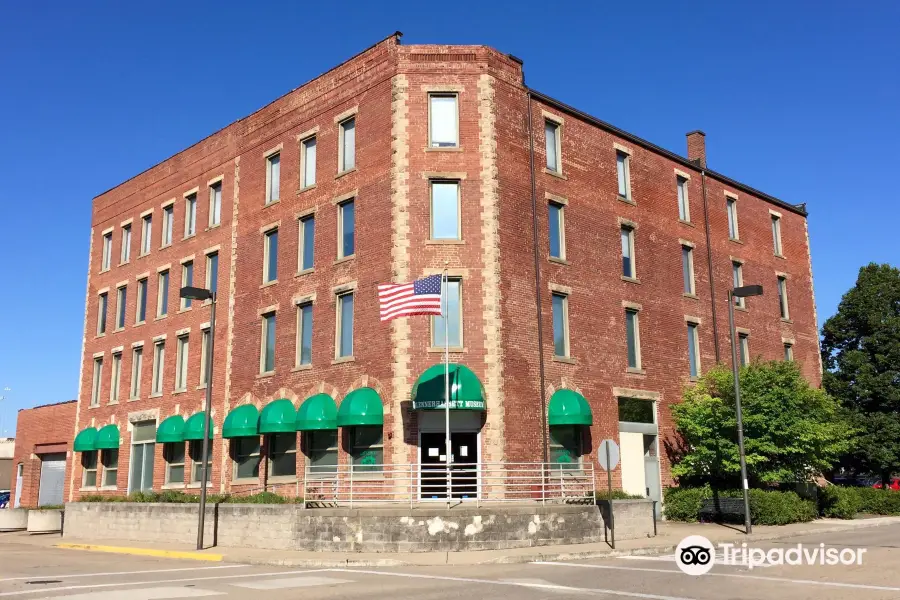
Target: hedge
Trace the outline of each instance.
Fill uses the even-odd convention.
[[[782,525],[792,523],[813,521],[817,516],[817,509],[814,501],[802,499],[796,492],[786,491],[776,491],[753,489],[750,493],[750,503],[751,521],[758,525]],[[667,519],[674,521],[696,522],[699,518],[699,514],[703,501],[714,497],[714,492],[709,486],[695,488],[667,488],[665,492],[664,513]],[[716,490],[715,494],[721,497],[742,497],[742,490]]]
[[[91,503],[174,503],[178,504],[193,503],[199,503],[199,494],[191,494],[174,490],[169,490],[160,492],[135,492],[127,496],[97,495],[83,495],[79,501]],[[231,495],[211,494],[207,495],[207,502],[211,504],[227,503],[248,504],[274,504],[301,503],[304,499],[283,496],[269,492],[261,492],[253,495]]]
[[[861,487],[846,487],[831,485],[821,489],[819,496],[819,508],[822,515],[826,517],[845,519],[851,519],[858,513],[863,513],[881,515],[900,515],[900,492],[895,491]]]
[[[632,499],[645,499],[645,497],[637,494],[630,494],[622,490],[613,489],[611,496],[608,490],[598,491],[595,494],[595,501],[605,501],[609,499],[617,500]]]

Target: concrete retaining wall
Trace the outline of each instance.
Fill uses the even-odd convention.
[[[26,509],[0,509],[0,531],[22,530],[27,528],[28,512]]]
[[[652,537],[656,535],[654,523],[653,502],[649,500],[613,500],[614,512],[614,523],[616,540],[634,539]],[[609,501],[599,501],[601,514],[605,517],[609,514]]]
[[[59,532],[62,528],[63,509],[57,509],[41,510],[33,509],[27,511],[27,531],[31,533]]]

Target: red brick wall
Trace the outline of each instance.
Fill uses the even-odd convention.
[[[23,464],[23,482],[20,503],[21,507],[37,507],[41,464],[40,455],[51,452],[71,452],[73,436],[73,427],[76,411],[75,400],[62,403],[20,410],[17,419],[16,439],[11,487],[12,495],[10,506],[14,506],[15,498],[17,465]],[[72,467],[67,464],[67,472]]]

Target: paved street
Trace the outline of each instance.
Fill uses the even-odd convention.
[[[708,574],[693,578],[680,572],[672,556],[611,558],[598,560],[501,565],[419,567],[295,569],[142,557],[40,547],[0,536],[0,598],[90,600],[142,600],[210,597],[253,598],[263,591],[268,600],[295,598],[392,598],[396,599],[479,598],[490,599],[515,597],[519,600],[580,597],[717,600],[726,599],[759,600],[772,598],[829,600],[851,598],[858,600],[900,598],[900,524],[836,533],[805,536],[759,544],[764,548],[788,548],[794,545],[867,548],[862,566],[767,566],[763,568],[718,565]]]

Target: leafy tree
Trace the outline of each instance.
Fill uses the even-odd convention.
[[[836,314],[827,320],[823,328],[822,354],[825,371],[823,378],[823,386],[850,411],[860,433],[854,442],[854,449],[847,457],[846,463],[858,470],[876,473],[886,482],[892,473],[900,468],[900,270],[889,265],[872,263],[861,268],[855,286],[843,296]]]
[[[741,370],[740,377],[746,458],[750,485],[806,481],[832,466],[849,447],[850,428],[842,416],[838,402],[823,391],[810,387],[794,362],[755,362]],[[685,390],[683,402],[672,407],[676,427],[684,443],[672,473],[684,484],[710,483],[717,487],[740,487],[740,469],[732,370],[719,365],[704,375],[696,385]]]

